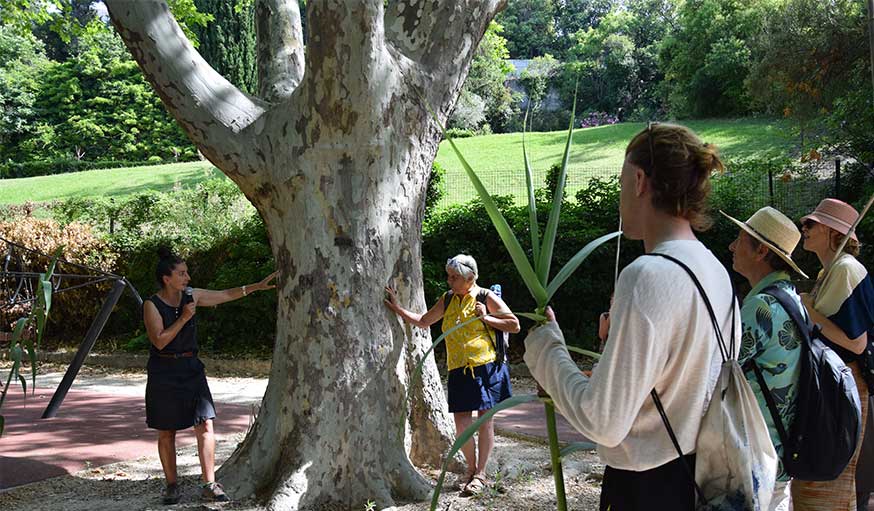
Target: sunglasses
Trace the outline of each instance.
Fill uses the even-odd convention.
[[[446,263],[446,265],[451,267],[455,265],[463,266],[471,270],[472,271],[474,270],[470,265],[460,261],[449,258]]]
[[[650,160],[650,164],[649,169],[644,169],[645,176],[651,176],[655,169],[654,156],[653,127],[660,123],[652,121],[647,123],[647,137],[649,146]]]
[[[809,219],[806,220],[802,222],[802,227],[806,228],[807,230],[811,229],[818,223],[813,220]]]

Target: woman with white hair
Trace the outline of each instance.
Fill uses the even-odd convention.
[[[519,321],[499,296],[490,290],[477,287],[478,270],[476,261],[469,255],[460,254],[448,260],[446,266],[447,280],[450,290],[443,294],[432,308],[423,314],[414,313],[399,306],[394,289],[386,288],[386,305],[406,322],[421,328],[428,328],[442,318],[443,332],[477,317],[481,318],[455,330],[445,337],[448,371],[448,397],[449,411],[454,415],[457,436],[473,423],[472,410],[482,413],[512,395],[507,365],[496,359],[496,342],[504,342],[495,335],[495,331],[515,333],[520,331]],[[462,491],[466,495],[479,494],[486,486],[486,465],[494,445],[493,420],[488,420],[479,427],[478,447],[472,439],[461,448],[468,466]]]

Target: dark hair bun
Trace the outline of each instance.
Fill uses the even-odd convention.
[[[160,259],[175,259],[176,257],[170,248],[166,246],[161,246],[157,249],[157,253]]]

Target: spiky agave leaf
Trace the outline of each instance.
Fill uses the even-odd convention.
[[[527,130],[527,121],[529,112],[527,107],[523,122],[522,145],[528,200],[529,224],[533,257],[535,264],[535,271],[539,271],[540,249],[539,228],[533,182],[532,176],[525,138]]]
[[[573,134],[573,127],[575,118],[576,96],[575,92],[564,153],[557,184],[554,192],[551,210],[543,237],[542,246],[537,263],[538,271],[538,276],[541,282],[545,284],[548,280],[560,215],[561,208],[563,200],[567,168]],[[542,303],[538,303],[538,307],[544,307],[548,299]]]
[[[590,442],[574,442],[567,445],[560,450],[560,458],[563,459],[575,452],[582,450],[593,450],[597,448],[597,446]]]
[[[435,511],[438,503],[449,461],[453,458],[463,445],[469,441],[483,423],[491,418],[500,411],[526,403],[536,401],[542,399],[532,393],[531,395],[519,395],[511,397],[499,403],[478,417],[474,423],[458,436],[445,459],[432,498],[430,510]]]

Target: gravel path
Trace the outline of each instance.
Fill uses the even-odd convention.
[[[175,506],[161,506],[158,496],[163,484],[163,477],[158,456],[150,456],[99,467],[91,467],[76,473],[0,492],[0,510],[63,510],[68,511],[166,509],[193,509],[264,510],[252,500],[225,504],[202,504],[196,496],[200,470],[194,446],[179,449],[178,464],[184,495],[182,502]],[[482,494],[472,498],[460,497],[454,474],[449,474],[439,509],[445,510],[555,510],[555,498],[548,448],[544,445],[498,435],[494,453],[487,469],[493,484]],[[597,510],[603,467],[593,451],[576,452],[564,461],[564,469],[569,508],[575,510]],[[144,395],[145,375],[138,371],[103,370],[99,368],[85,367],[73,387],[77,389],[133,395]],[[242,404],[259,402],[266,386],[266,379],[244,377],[210,378],[210,387],[217,400],[233,401]],[[218,466],[230,455],[242,439],[241,434],[218,441],[216,456]],[[63,374],[60,367],[42,367],[37,384],[41,386],[56,386]],[[428,509],[428,503],[399,503],[393,509],[400,511],[423,511]],[[533,391],[533,381],[526,379],[514,379],[514,391],[520,393]],[[371,511],[375,509],[362,504],[355,507],[336,508],[353,511]],[[438,470],[426,469],[422,472],[433,480],[440,474]]]

